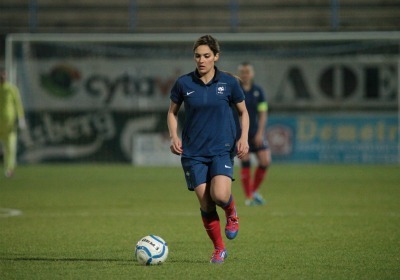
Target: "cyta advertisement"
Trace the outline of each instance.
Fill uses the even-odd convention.
[[[19,62],[17,81],[27,113],[28,128],[20,132],[18,160],[25,163],[56,161],[69,161],[73,162],[94,161],[128,162],[138,165],[160,165],[179,164],[179,158],[170,153],[166,117],[169,104],[169,92],[177,77],[194,69],[193,60],[135,58],[122,60],[102,57],[90,59],[72,59],[62,61],[55,59],[37,59],[24,66],[23,61]],[[393,59],[370,56],[329,59],[325,58],[301,59],[253,59],[256,72],[256,82],[264,88],[270,109],[266,133],[272,153],[273,160],[286,162],[357,163],[399,163],[399,126],[397,113],[398,95],[398,66]],[[229,57],[229,63],[217,66],[234,73],[239,62],[235,57]]]

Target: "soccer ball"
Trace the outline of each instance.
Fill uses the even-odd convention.
[[[149,235],[142,238],[137,242],[135,252],[135,256],[138,262],[143,265],[159,265],[166,261],[168,254],[168,245],[161,237],[153,235]]]

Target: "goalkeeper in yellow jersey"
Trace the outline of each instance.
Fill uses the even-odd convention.
[[[4,161],[4,166],[5,176],[9,177],[13,176],[16,165],[17,139],[17,129],[16,125],[18,120],[18,124],[21,129],[26,127],[23,107],[18,88],[10,83],[6,82],[5,70],[0,69],[0,141],[2,146]]]

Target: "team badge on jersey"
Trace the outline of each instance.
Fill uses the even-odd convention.
[[[217,89],[217,95],[223,95],[225,93],[226,89],[226,83],[218,83],[217,86],[216,91]]]

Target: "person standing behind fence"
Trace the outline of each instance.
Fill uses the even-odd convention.
[[[225,234],[228,239],[235,239],[239,229],[238,217],[231,189],[233,177],[234,159],[235,153],[240,159],[248,153],[248,134],[249,120],[244,100],[244,95],[238,81],[237,77],[219,70],[215,65],[220,55],[220,47],[216,39],[209,35],[205,35],[196,40],[193,49],[196,70],[178,78],[171,91],[170,104],[167,120],[171,141],[171,152],[180,156],[188,190],[194,191],[200,204],[200,213],[204,227],[214,246],[214,250],[210,262],[215,263],[223,263],[227,256],[227,252],[222,238],[217,206],[223,209],[226,219]],[[183,126],[182,141],[178,135],[178,112],[183,102],[185,107],[185,122]],[[235,107],[238,112],[242,129],[242,134],[236,142],[236,126],[231,107]]]
[[[21,129],[26,127],[23,106],[21,100],[19,91],[17,87],[7,82],[6,81],[6,75],[4,70],[0,70],[0,142],[2,143],[2,147],[4,160],[4,173],[6,177],[11,177],[14,173],[16,165],[17,139],[17,132],[16,123],[18,119],[18,124]]]
[[[251,161],[250,154],[248,154],[241,159],[241,176],[242,186],[246,197],[245,204],[249,206],[261,205],[265,204],[265,200],[259,192],[259,189],[268,172],[268,168],[271,162],[271,154],[265,136],[265,129],[267,122],[268,105],[265,98],[265,94],[262,88],[258,85],[254,83],[255,72],[253,66],[248,62],[243,62],[238,67],[238,74],[240,78],[242,88],[245,94],[245,102],[249,114],[250,122],[249,134],[248,136],[250,149],[248,153],[255,153],[258,163],[258,165],[255,170],[253,179],[251,175]]]

